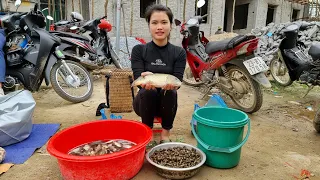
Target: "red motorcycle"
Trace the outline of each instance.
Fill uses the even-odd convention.
[[[228,95],[238,107],[241,110],[248,113],[252,113],[257,111],[262,107],[263,95],[259,84],[269,88],[271,85],[264,73],[268,68],[262,58],[254,56],[253,52],[257,48],[258,40],[255,36],[239,35],[233,38],[221,41],[211,42],[204,36],[204,32],[199,30],[202,22],[205,16],[195,16],[182,24],[179,20],[175,19],[175,24],[180,27],[180,32],[183,36],[182,45],[186,51],[188,64],[186,68],[183,82],[192,86],[206,85],[207,91],[204,96],[208,95],[213,87],[217,87],[224,93]]]

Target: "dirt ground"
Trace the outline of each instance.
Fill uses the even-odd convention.
[[[222,170],[213,168],[207,166],[203,166],[198,174],[191,179],[195,180],[220,179],[226,180],[245,179],[268,179],[286,180],[295,179],[294,176],[299,176],[302,169],[306,169],[312,173],[311,180],[320,179],[320,135],[316,133],[313,127],[312,122],[315,112],[320,103],[320,88],[312,90],[306,98],[302,98],[306,88],[298,85],[294,85],[284,89],[274,88],[268,90],[264,89],[264,98],[263,107],[257,112],[249,116],[251,119],[251,134],[248,141],[242,149],[240,164],[236,168]],[[94,92],[92,98],[86,102],[77,104],[72,104],[62,99],[51,89],[44,89],[39,92],[33,94],[37,104],[33,119],[34,123],[61,123],[60,130],[81,123],[101,118],[94,115],[98,104],[104,101],[104,95],[103,83],[101,78],[94,83]],[[35,152],[33,156],[22,165],[15,165],[7,172],[0,176],[0,179],[7,180],[19,179],[20,180],[31,180],[62,179],[57,163],[56,159],[50,156],[46,151],[46,145]],[[179,91],[179,106],[172,134],[172,139],[182,141],[196,146],[196,139],[191,135],[189,123],[193,111],[194,103],[198,103],[202,106],[206,101],[200,100],[201,95],[197,89],[187,86],[183,86]],[[163,179],[156,174],[151,165],[146,162],[141,170],[133,179],[135,180],[154,179]],[[139,120],[139,117],[132,113],[122,113],[124,119],[128,119]],[[313,107],[312,111],[305,108],[309,106]],[[230,106],[233,105],[226,99]],[[291,102],[299,102],[299,104]]]

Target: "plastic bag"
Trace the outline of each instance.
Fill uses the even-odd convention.
[[[31,92],[24,90],[20,90],[8,94],[4,96],[0,96],[0,146],[5,146],[20,142],[29,137],[32,130],[32,117],[35,107],[36,103],[32,96]]]
[[[228,107],[224,101],[221,97],[222,96],[216,95],[218,94],[213,94],[206,104],[205,105],[206,107],[211,106],[223,107],[227,108]]]

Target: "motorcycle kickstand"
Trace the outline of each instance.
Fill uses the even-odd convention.
[[[212,87],[208,87],[206,92],[204,94],[201,99],[202,100],[208,95],[210,94],[211,88]]]
[[[307,87],[308,85],[308,89],[306,93],[303,97],[304,99],[310,91],[314,88],[314,85],[309,86],[308,84]]]
[[[202,100],[208,95],[211,93],[211,90],[214,85],[215,83],[216,85],[216,82],[212,82],[212,83],[205,85],[207,86],[207,90],[204,94],[201,99]]]

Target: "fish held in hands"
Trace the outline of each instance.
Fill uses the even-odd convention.
[[[157,88],[161,88],[169,84],[173,85],[175,87],[180,87],[182,83],[178,78],[174,76],[169,74],[164,74],[157,73],[153,74],[150,74],[145,76],[141,76],[132,83],[133,88],[134,87],[137,86],[141,86],[142,84],[146,84],[148,83],[153,86]]]

